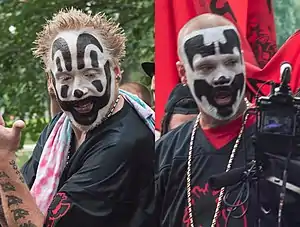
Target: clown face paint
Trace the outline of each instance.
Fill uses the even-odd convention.
[[[59,103],[62,109],[68,116],[74,125],[78,128],[85,131],[90,130],[102,122],[104,118],[109,111],[114,100],[115,88],[115,76],[114,71],[111,66],[110,57],[106,52],[104,47],[101,42],[93,32],[88,30],[80,30],[78,31],[68,31],[59,33],[52,43],[51,50],[50,69],[54,79],[53,81]]]
[[[199,30],[191,33],[184,38],[179,50],[182,57],[186,72],[188,85],[198,105],[202,111],[216,119],[221,120],[226,120],[230,119],[237,113],[240,104],[244,97],[245,89],[245,68],[241,51],[240,43],[237,30],[234,26],[223,26]]]

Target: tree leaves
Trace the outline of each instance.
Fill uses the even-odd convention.
[[[0,1],[0,27],[1,31],[0,46],[0,101],[1,107],[4,111],[4,117],[7,121],[12,116],[26,120],[27,124],[25,134],[29,134],[32,139],[35,141],[45,125],[48,111],[46,81],[42,66],[38,60],[34,58],[31,51],[36,35],[41,29],[46,20],[51,18],[53,14],[64,8],[71,8],[72,6],[95,13],[104,12],[110,17],[116,18],[124,29],[128,39],[127,46],[127,56],[122,65],[123,69],[129,74],[128,72],[140,70],[140,62],[153,60],[154,52],[154,0],[115,0],[97,1],[75,0],[52,0],[48,1],[40,0],[33,0],[11,1]]]

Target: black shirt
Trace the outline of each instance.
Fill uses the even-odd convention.
[[[125,101],[123,109],[111,117],[91,132],[87,134],[87,138],[73,155],[63,172],[59,183],[58,192],[49,208],[46,219],[45,226],[97,227],[105,226],[116,227],[136,227],[153,226],[152,222],[153,218],[152,214],[154,191],[154,135],[130,105]],[[29,188],[33,185],[40,157],[49,132],[47,127],[42,133],[35,148],[32,156],[22,169],[22,172]]]
[[[156,142],[156,210],[157,222],[156,226],[165,227],[190,227],[190,222],[188,210],[186,184],[186,178],[188,154],[192,129],[195,121],[191,121],[175,129],[164,136]],[[195,136],[192,160],[191,189],[193,208],[193,218],[195,227],[210,227],[216,207],[219,191],[215,191],[210,188],[208,184],[208,180],[212,175],[221,173],[225,171],[231,152],[242,124],[241,119],[237,119],[228,125],[222,126],[222,130],[210,132],[198,128]],[[265,181],[261,182],[261,203],[266,211],[271,207],[271,212],[263,218],[261,227],[270,227],[276,226],[279,191],[277,187]],[[243,139],[245,139],[249,160],[253,158],[254,150],[251,137],[255,130],[255,125],[250,121],[245,130],[243,138],[240,142],[235,160],[233,164],[233,168],[244,166],[246,161],[243,146]],[[255,187],[250,188],[249,208],[246,215],[239,219],[229,218],[228,227],[251,227],[255,226],[256,204],[256,196]],[[299,195],[296,200],[294,195],[294,201],[284,206],[284,226],[295,227],[300,226],[299,217],[293,215],[299,208]],[[217,227],[224,227],[227,219],[228,210],[222,202],[221,212],[217,223]],[[235,215],[239,215],[247,209],[246,203],[236,211]]]

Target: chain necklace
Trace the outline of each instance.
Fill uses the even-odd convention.
[[[191,189],[191,177],[192,161],[192,157],[194,142],[196,131],[198,126],[200,122],[201,113],[199,113],[197,117],[193,127],[192,132],[189,148],[188,158],[187,175],[187,190],[188,208],[190,223],[190,227],[194,227],[194,223],[192,206]],[[240,131],[233,148],[226,168],[226,172],[230,171],[232,167],[232,166],[236,153],[238,147],[240,143],[248,117],[248,115],[247,114],[242,124]],[[214,215],[212,222],[211,227],[215,227],[220,213],[221,204],[224,196],[225,188],[226,187],[223,187],[220,192]],[[249,102],[246,98],[245,100],[247,105],[247,108],[250,104]]]
[[[110,117],[111,117],[120,99],[121,95],[122,94],[118,94],[117,99],[116,99],[114,104],[110,110],[107,114],[102,121],[104,121],[108,119]],[[69,162],[71,155],[71,148],[70,146],[68,153],[66,163],[66,167],[69,163]]]

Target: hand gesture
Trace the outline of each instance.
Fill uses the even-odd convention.
[[[21,130],[25,127],[25,123],[23,121],[19,120],[15,122],[14,123],[12,127],[13,128],[9,128],[5,127],[5,123],[1,115],[0,116],[0,155],[4,153],[2,152],[15,152],[18,150],[21,136]]]

